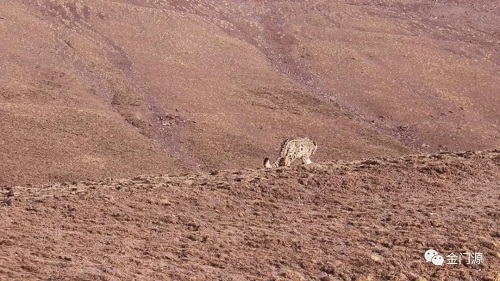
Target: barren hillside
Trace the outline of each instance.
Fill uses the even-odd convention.
[[[353,162],[341,161],[267,170],[227,170],[183,176],[141,176],[130,179],[113,179],[0,189],[0,279],[5,280],[322,280],[471,280],[500,281],[500,150],[492,151],[415,155],[396,158],[384,157]],[[443,256],[463,254],[462,264],[437,266],[425,262],[424,253],[433,248]],[[466,253],[482,255],[476,264],[467,264]]]
[[[451,1],[446,0],[390,1],[347,0],[343,1],[246,1],[20,0],[3,0],[0,6],[0,185],[55,182],[148,174],[235,168],[259,167],[264,156],[274,156],[283,137],[308,136],[320,143],[317,159],[324,161],[401,154],[419,150],[428,151],[495,148],[499,143],[500,68],[499,31],[499,1]]]
[[[232,0],[217,1],[201,0],[1,0],[0,9],[0,280],[392,280],[396,281],[455,280],[500,281],[500,2],[495,0],[306,0],[302,1]],[[266,170],[261,168],[264,157],[276,157],[283,138],[305,135],[319,143],[312,164]],[[433,248],[435,264],[440,257],[446,262],[440,267],[424,260],[424,253]],[[452,256],[460,257],[460,264],[449,264]]]

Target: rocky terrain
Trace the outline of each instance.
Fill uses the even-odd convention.
[[[130,179],[108,179],[101,181],[69,182],[52,185],[3,188],[0,195],[0,279],[5,280],[362,280],[500,280],[500,150],[489,151],[416,155],[394,158],[383,157],[350,162],[341,161],[267,170],[226,170],[180,176],[141,176]],[[461,264],[437,266],[425,262],[424,251],[433,248],[444,256],[453,253],[482,253],[482,263],[466,265],[465,255]]]
[[[500,2],[496,0],[243,0],[1,0],[0,9],[0,280],[447,280],[500,281]],[[312,165],[262,170],[263,157],[276,158],[281,141],[292,136],[308,137],[319,143]],[[436,250],[446,263],[439,267],[424,259],[425,251]],[[449,264],[455,254],[462,264]]]

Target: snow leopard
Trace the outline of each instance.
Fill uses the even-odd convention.
[[[317,148],[317,142],[313,141],[308,138],[289,138],[284,141],[281,146],[280,157],[271,165],[269,158],[264,158],[264,168],[275,168],[281,166],[288,166],[296,159],[301,158],[303,164],[310,164],[313,162],[309,159],[316,152]]]

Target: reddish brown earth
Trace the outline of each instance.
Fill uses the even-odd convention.
[[[0,279],[5,280],[478,280],[499,281],[500,274],[500,150],[492,151],[417,155],[395,158],[384,157],[352,162],[341,161],[267,170],[230,170],[181,176],[142,176],[131,179],[114,179],[1,189],[0,197]],[[483,263],[475,265],[446,265],[439,267],[425,262],[423,253],[432,247],[444,255],[463,252],[483,253]]]
[[[372,0],[246,1],[23,0],[2,0],[0,4],[0,186],[133,176],[137,174],[176,173],[190,171],[259,167],[264,157],[274,155],[284,137],[307,136],[320,143],[317,159],[322,161],[351,160],[367,157],[401,155],[417,151],[429,152],[497,148],[500,142],[500,3],[496,0],[466,1],[447,0],[377,1]]]
[[[500,2],[496,0],[311,0],[305,1],[227,0],[221,1],[199,0],[0,0],[0,280],[272,280],[500,280],[499,152],[500,134]],[[264,157],[275,157],[284,137],[307,136],[320,144],[312,166],[297,166],[275,170],[258,170]],[[483,265],[437,267],[423,261],[423,252],[431,247],[443,254],[480,251],[485,257]],[[440,152],[465,150],[487,152],[434,154]],[[404,156],[423,153],[428,156]]]

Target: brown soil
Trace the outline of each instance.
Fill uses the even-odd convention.
[[[0,2],[0,119],[0,185],[56,182],[161,173],[258,167],[264,157],[274,155],[284,137],[307,136],[320,143],[317,159],[323,161],[358,159],[364,157],[404,155],[412,151],[435,152],[439,151],[496,148],[500,142],[500,37],[500,4],[497,0],[465,1],[384,1],[362,0],[336,1],[197,1],[5,0]]]
[[[500,130],[500,2],[496,0],[339,0],[277,1],[261,0],[150,0],[0,0],[0,280],[444,280],[500,280],[500,177],[499,158]],[[265,156],[274,158],[283,139],[294,136],[310,137],[319,144],[313,166],[296,166],[274,170],[258,170]],[[423,253],[431,247],[442,253],[483,252],[484,264],[437,267],[423,261]],[[485,152],[431,154],[440,152],[464,150]]]
[[[115,179],[2,189],[0,195],[0,279],[11,280],[491,280],[500,280],[500,191],[500,150],[480,152],[447,153],[389,158],[385,157],[351,162],[333,162],[266,170],[223,171],[182,176],[144,176],[121,180]],[[430,247],[443,254],[466,252],[483,254],[484,263],[476,265],[446,265],[439,267],[425,262],[423,254]]]

